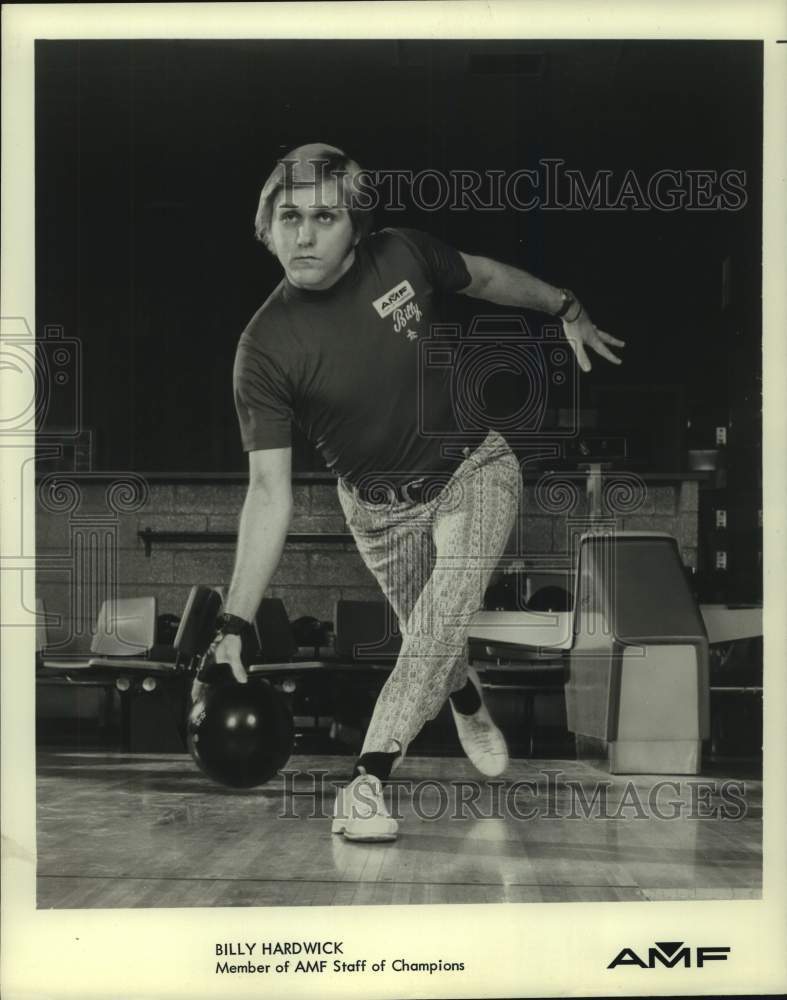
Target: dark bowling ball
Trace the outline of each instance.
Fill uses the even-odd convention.
[[[189,751],[200,769],[213,780],[230,787],[248,788],[263,784],[285,765],[291,754],[293,742],[293,721],[285,700],[267,681],[257,678],[243,685],[232,680],[207,683],[201,695],[191,708],[187,726],[187,743]]]

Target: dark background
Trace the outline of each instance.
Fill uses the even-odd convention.
[[[466,251],[500,258],[578,292],[598,325],[628,340],[623,369],[598,361],[582,382],[582,407],[594,407],[604,428],[626,431],[630,438],[629,465],[655,472],[684,469],[689,447],[713,447],[714,426],[732,424],[730,447],[738,449],[739,475],[758,480],[760,456],[760,335],[762,51],[759,42],[603,42],[386,41],[120,41],[36,43],[36,232],[37,334],[54,324],[81,344],[82,426],[92,432],[92,468],[153,473],[240,473],[245,467],[231,394],[231,367],[239,333],[281,277],[278,264],[252,236],[258,191],[277,157],[298,143],[320,140],[339,145],[370,169],[505,170],[536,167],[539,158],[558,157],[590,179],[596,170],[635,171],[644,183],[657,169],[745,170],[749,204],[738,212],[579,211],[378,213],[377,224],[421,227]],[[320,469],[321,461],[297,438],[296,469]],[[69,422],[54,402],[43,428],[53,433]],[[729,257],[728,299],[722,300],[722,264]],[[457,318],[470,322],[472,302],[457,303]]]

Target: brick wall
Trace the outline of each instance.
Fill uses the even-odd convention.
[[[665,532],[676,536],[684,564],[692,569],[697,567],[697,530],[699,497],[697,481],[670,482],[647,482],[638,477],[620,478],[617,491],[614,478],[610,477],[610,489],[605,489],[602,499],[602,519],[617,530],[644,530]],[[508,556],[521,555],[525,560],[553,556],[559,564],[570,554],[572,537],[590,526],[589,503],[582,483],[556,473],[552,491],[549,487],[549,477],[545,476],[538,484],[528,484],[523,491],[523,501],[517,524],[508,545]]]
[[[245,483],[144,484],[117,489],[102,481],[66,482],[60,477],[39,490],[36,523],[37,555],[37,596],[44,600],[48,614],[59,616],[59,623],[49,625],[49,645],[71,650],[87,650],[100,603],[115,583],[118,597],[156,595],[159,613],[181,613],[192,584],[228,585],[235,555],[233,543],[155,543],[148,557],[136,532],[145,528],[172,531],[235,531],[245,492]],[[325,544],[289,543],[267,594],[283,598],[291,620],[306,614],[333,621],[336,598],[382,599],[377,584],[360,559],[353,544]],[[548,490],[543,482],[526,486],[518,523],[507,548],[508,557],[521,557],[542,569],[551,563],[565,565],[571,546],[571,534],[587,526],[587,501],[583,488]],[[697,482],[649,483],[638,491],[606,494],[605,514],[620,528],[666,531],[677,537],[685,565],[697,568]],[[334,485],[317,482],[295,482],[293,531],[314,533],[347,531]]]

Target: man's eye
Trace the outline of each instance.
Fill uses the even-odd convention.
[[[281,220],[287,222],[295,221],[298,217],[297,213],[292,211],[288,211],[281,215]]]
[[[322,223],[331,223],[335,220],[336,216],[332,213],[328,212],[321,212],[318,217]]]

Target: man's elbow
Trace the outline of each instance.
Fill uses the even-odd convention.
[[[492,285],[494,268],[492,260],[482,257],[477,257],[461,254],[471,279],[470,284],[461,289],[461,293],[468,296],[478,298],[484,298],[488,296]]]
[[[249,452],[249,481],[247,499],[255,504],[275,505],[284,509],[292,508],[291,448],[287,447],[278,449],[262,449]]]

